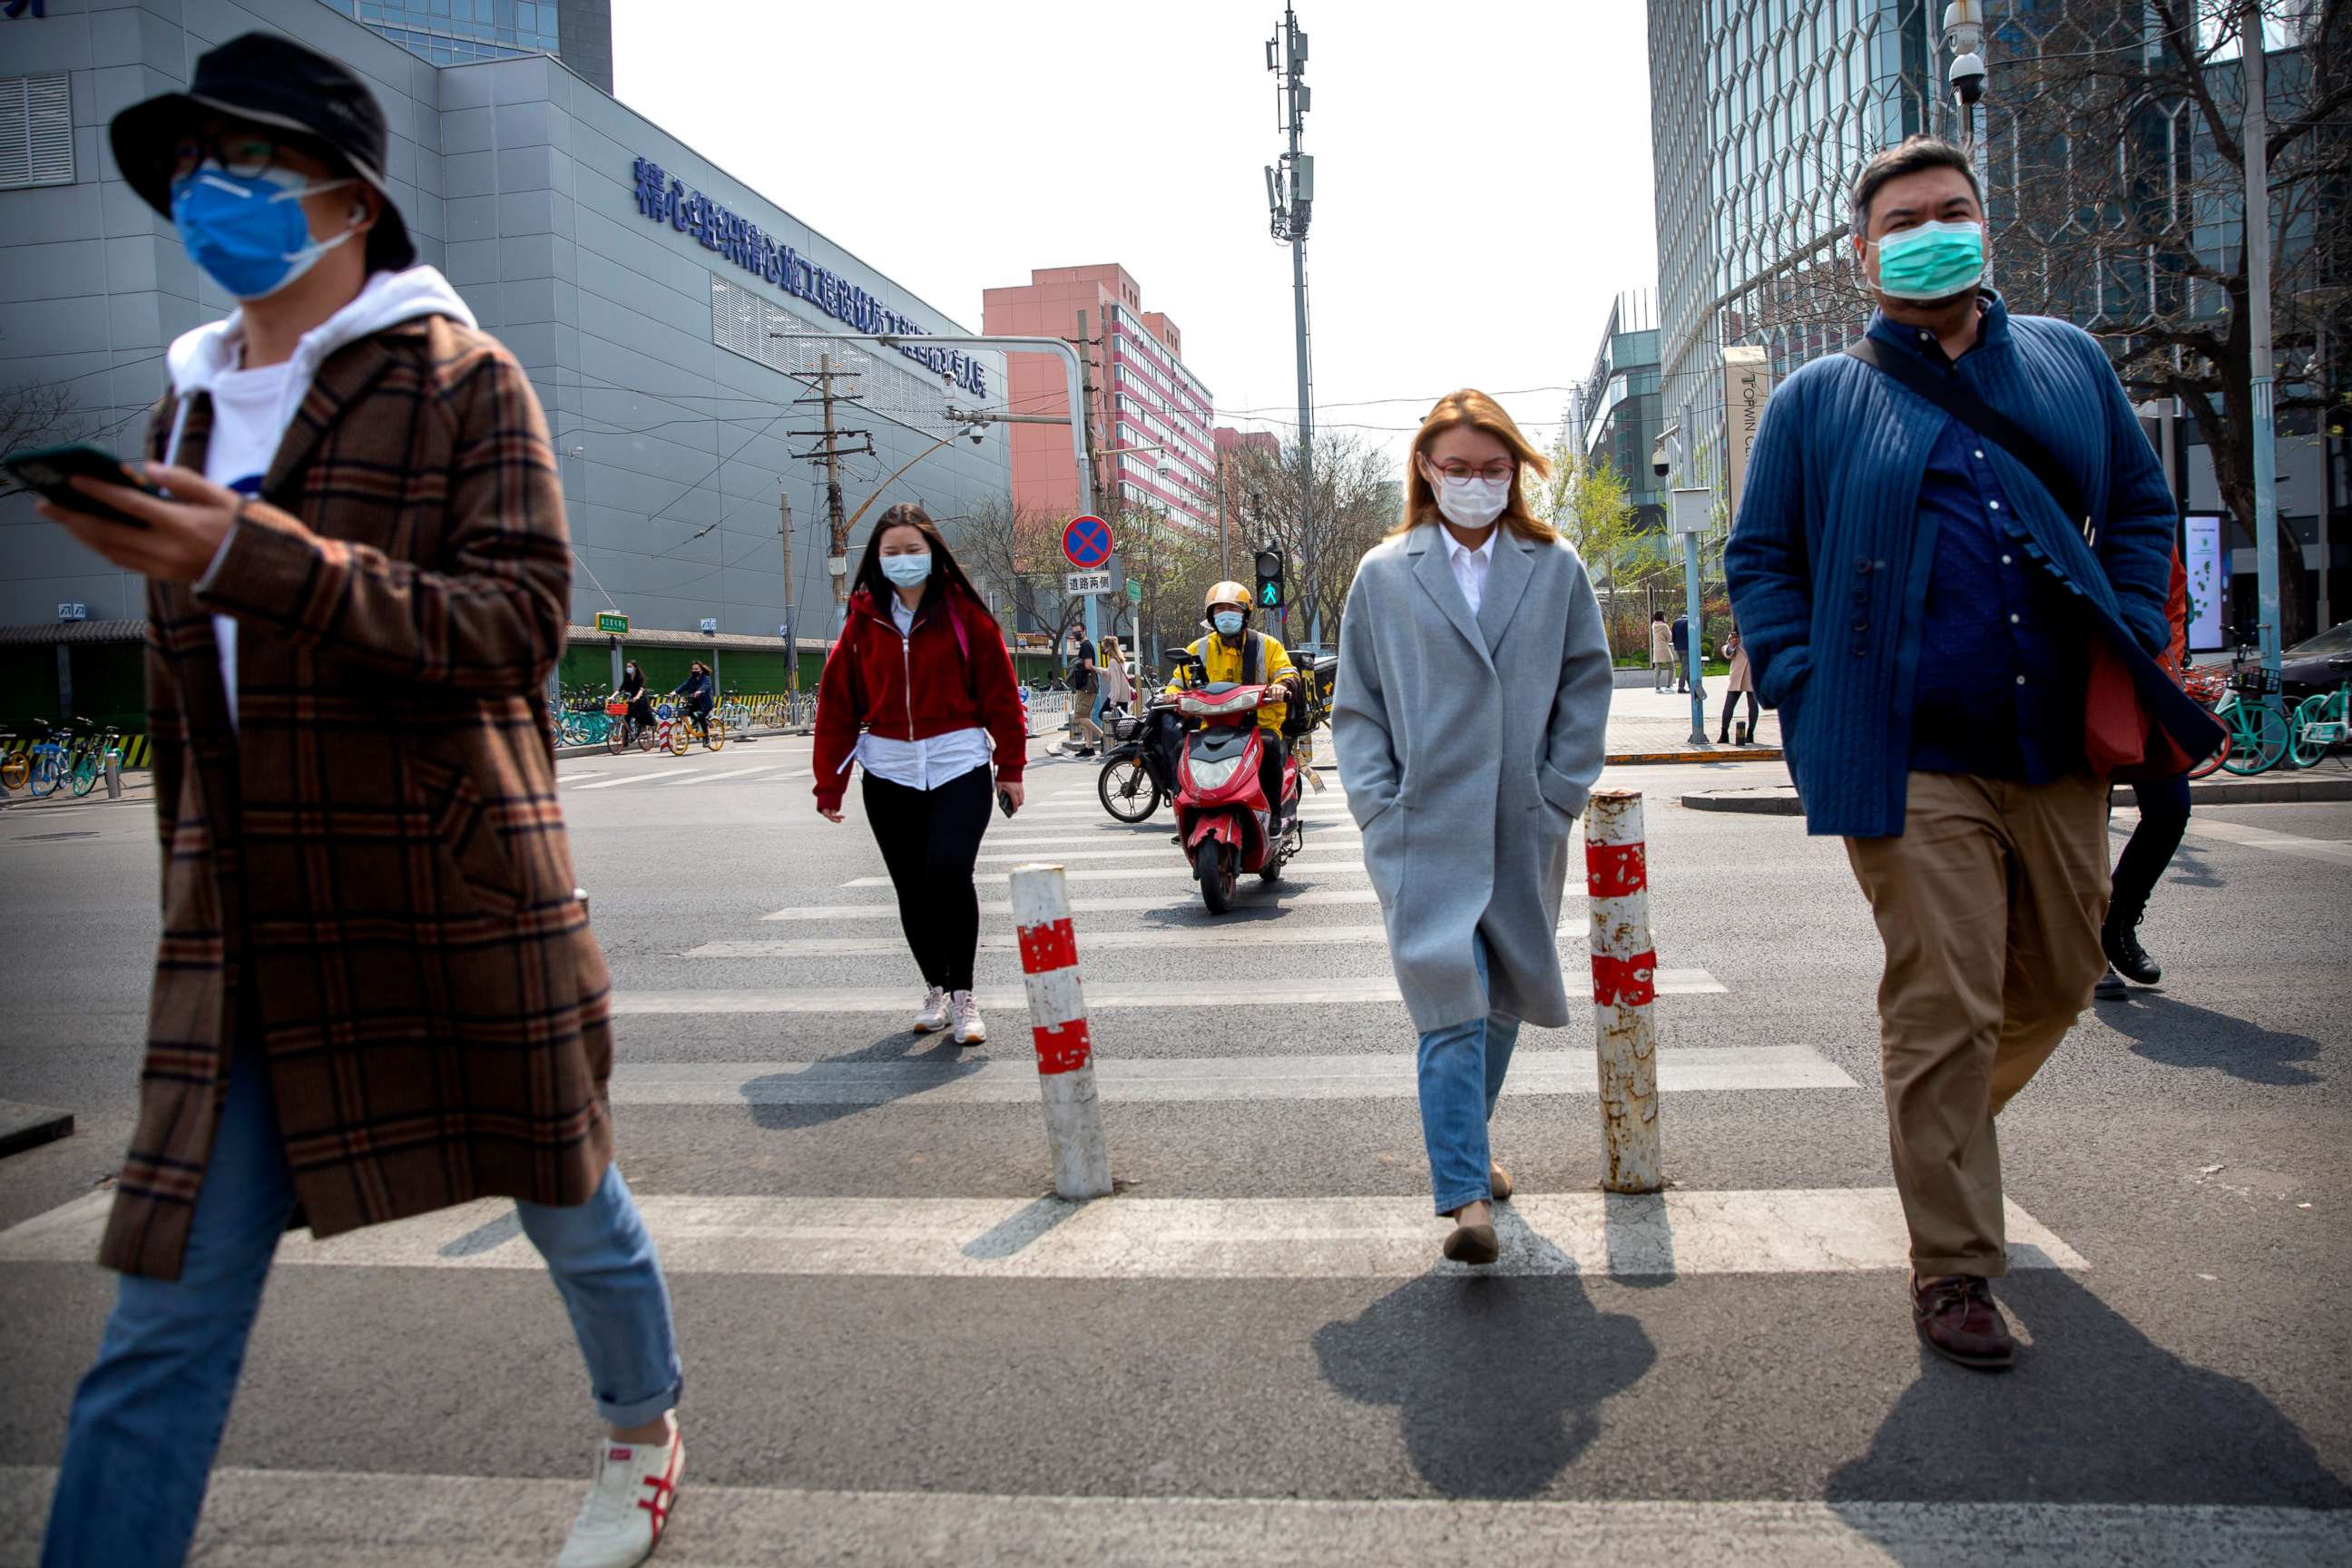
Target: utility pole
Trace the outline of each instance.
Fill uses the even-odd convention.
[[[789,693],[795,700],[799,693],[799,656],[797,643],[796,599],[793,569],[793,526],[789,490],[780,486],[780,532],[782,542],[782,574],[784,603],[784,634],[787,644]]]
[[[2263,668],[2274,679],[2282,665],[2281,594],[2276,501],[2274,383],[2271,296],[2271,214],[2267,181],[2266,66],[2261,0],[2242,0],[2240,10],[2241,48],[2245,106],[2242,119],[2244,173],[2243,248],[2249,288],[2248,323],[2258,587],[2258,620]],[[2271,693],[2263,700],[2276,707],[2283,700]]]
[[[795,399],[796,404],[820,403],[823,406],[823,429],[789,432],[795,438],[822,438],[823,446],[815,451],[798,455],[801,460],[822,459],[825,468],[830,540],[828,570],[832,577],[834,605],[829,635],[837,637],[844,624],[848,590],[847,545],[848,527],[839,474],[839,459],[845,455],[874,455],[869,431],[838,429],[835,425],[835,402],[858,403],[858,397],[835,393],[833,383],[837,379],[848,379],[851,373],[832,371],[829,354],[823,354],[816,378],[820,385],[820,395]],[[854,438],[866,441],[862,447],[844,447],[841,443]]]
[[[1108,521],[1105,509],[1106,481],[1094,435],[1095,387],[1091,374],[1093,340],[1089,334],[1087,312],[1076,311],[1082,396],[1081,406],[1077,413],[1082,445],[1090,456],[1089,467],[1093,493],[1087,500],[1091,512]],[[1086,637],[1090,645],[1099,648],[1097,595],[1087,595],[1083,601]]]
[[[1266,68],[1279,76],[1277,94],[1288,150],[1265,172],[1272,237],[1290,246],[1293,262],[1301,539],[1314,539],[1310,513],[1314,503],[1312,387],[1308,305],[1304,255],[1311,216],[1314,187],[1314,158],[1301,151],[1304,116],[1311,105],[1311,90],[1302,80],[1308,52],[1307,36],[1298,28],[1294,9],[1286,3],[1280,32],[1266,43]],[[1301,561],[1302,577],[1311,577],[1321,563]],[[1310,637],[1319,637],[1319,629],[1310,622]]]

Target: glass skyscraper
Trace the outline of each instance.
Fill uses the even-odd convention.
[[[328,4],[425,59],[443,66],[538,52],[556,56],[576,73],[608,92],[613,90],[610,0],[324,0]]]
[[[1713,488],[1721,482],[1724,435],[1723,346],[1740,342],[1765,347],[1775,381],[1802,362],[1859,337],[1871,309],[1839,250],[1848,230],[1845,193],[1868,154],[1914,133],[1948,131],[1931,39],[1941,0],[1649,0],[1649,38],[1659,277],[1659,349],[1662,419],[1678,427],[1675,486]]]

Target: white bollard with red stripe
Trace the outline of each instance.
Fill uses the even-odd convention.
[[[1108,1195],[1113,1191],[1091,1057],[1091,1047],[1063,867],[1037,863],[1016,868],[1010,873],[1010,889],[1048,1127],[1055,1191],[1062,1199],[1081,1200]]]
[[[1657,963],[1647,907],[1646,850],[1640,791],[1596,790],[1590,799],[1584,825],[1591,925],[1591,945],[1597,1033],[1596,1049],[1606,1154],[1603,1188],[1617,1193],[1654,1193],[1663,1188],[1653,1016]]]

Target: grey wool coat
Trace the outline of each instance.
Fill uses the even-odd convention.
[[[1393,965],[1416,1028],[1423,1032],[1502,1011],[1554,1028],[1570,1021],[1556,934],[1571,830],[1602,767],[1612,668],[1595,597],[1582,563],[1566,542],[1533,542],[1501,530],[1475,618],[1454,576],[1442,527],[1430,521],[1377,545],[1360,563],[1344,613],[1332,728],[1338,766],[1362,837],[1366,869],[1381,902]],[[1471,938],[1483,931],[1488,949],[1489,989],[1478,985]]]

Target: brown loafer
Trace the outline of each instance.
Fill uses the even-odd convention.
[[[1937,1353],[1959,1365],[1979,1370],[2006,1370],[2013,1364],[2014,1346],[2009,1329],[1996,1307],[1985,1279],[1969,1276],[1948,1276],[1923,1287],[1915,1273],[1908,1286],[1916,1328],[1923,1341]]]
[[[1493,1201],[1505,1203],[1510,1199],[1513,1190],[1512,1181],[1507,1170],[1499,1165],[1490,1163],[1490,1194]]]
[[[1498,1260],[1500,1252],[1498,1237],[1493,1225],[1457,1225],[1444,1243],[1443,1255],[1450,1260],[1471,1265],[1491,1265]]]

